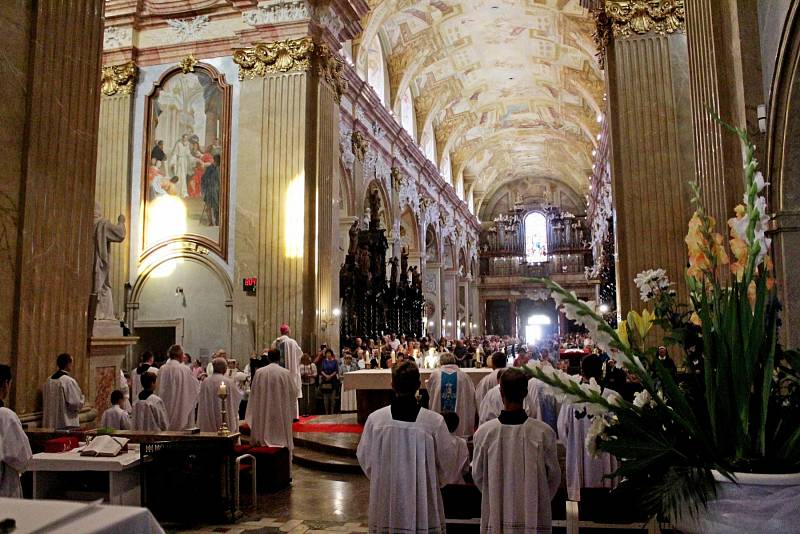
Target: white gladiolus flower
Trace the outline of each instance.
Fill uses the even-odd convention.
[[[650,393],[646,390],[642,390],[642,391],[635,393],[633,403],[635,407],[642,408],[651,404],[652,400]]]
[[[594,417],[586,436],[585,445],[588,453],[593,457],[597,457],[599,453],[597,446],[597,441],[605,431],[608,425],[602,417]]]
[[[754,178],[754,182],[756,186],[757,190],[757,193],[761,193],[762,191],[768,183],[769,182],[765,182],[763,175],[759,170],[755,175]]]

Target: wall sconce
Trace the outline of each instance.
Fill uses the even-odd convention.
[[[320,328],[322,332],[326,331],[328,327],[335,324],[341,315],[341,308],[333,308],[328,316],[323,309],[321,313],[318,309],[317,313],[320,317]]]

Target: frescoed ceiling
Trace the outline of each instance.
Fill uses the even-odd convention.
[[[464,176],[466,191],[474,184],[475,206],[507,185],[553,180],[574,193],[575,200],[583,202],[592,165],[591,156],[600,130],[597,118],[602,108],[603,88],[592,39],[593,22],[578,0],[369,0],[371,10],[363,22],[362,43],[371,42],[379,34],[386,50],[392,104],[410,86],[414,92],[418,133],[429,124],[433,126],[439,165],[445,153],[451,153],[453,181]],[[526,196],[524,188],[514,187],[516,194]]]

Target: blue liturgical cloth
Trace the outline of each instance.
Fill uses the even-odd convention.
[[[443,413],[456,411],[457,386],[458,373],[443,373],[441,375],[441,412]]]

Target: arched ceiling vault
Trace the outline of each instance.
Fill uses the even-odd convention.
[[[454,183],[463,172],[468,172],[477,198],[497,190],[496,179],[505,185],[530,177],[554,177],[582,197],[588,186],[587,176],[591,173],[591,156],[600,127],[596,117],[602,112],[603,84],[592,41],[593,21],[578,0],[368,0],[371,9],[364,21],[360,43],[370,42],[380,32],[386,45],[392,107],[407,88],[414,87],[418,136],[429,124],[433,126],[439,165],[447,152],[452,158]],[[363,63],[365,54],[359,54],[355,61]]]

